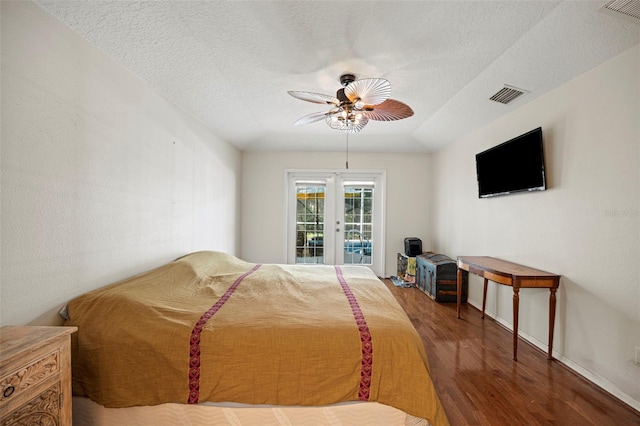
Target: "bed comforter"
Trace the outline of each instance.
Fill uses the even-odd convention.
[[[159,404],[168,402],[195,403],[210,401],[228,401],[253,404],[316,406],[346,401],[375,401],[398,408],[409,414],[429,420],[433,425],[447,425],[447,420],[430,378],[426,354],[420,338],[404,312],[385,285],[368,269],[363,267],[305,266],[248,263],[232,256],[216,252],[197,252],[141,275],[88,293],[69,302],[67,324],[80,328],[73,336],[73,394],[85,396],[106,407],[122,407]]]

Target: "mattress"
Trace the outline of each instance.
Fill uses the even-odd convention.
[[[356,425],[379,426],[429,426],[427,421],[407,414],[395,408],[374,402],[351,402],[319,407],[254,406],[239,404],[218,404],[214,403],[190,404],[167,403],[156,406],[148,406],[121,408],[106,408],[84,397],[73,397],[73,426],[118,426],[141,425],[168,426],[228,426],[302,426],[306,425],[323,426],[351,426]]]

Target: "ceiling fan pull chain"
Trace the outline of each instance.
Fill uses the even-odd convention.
[[[346,167],[347,171],[349,169],[348,156],[348,149],[349,137],[349,133],[346,133]]]

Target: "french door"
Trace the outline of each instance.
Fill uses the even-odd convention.
[[[287,196],[287,216],[286,220],[287,238],[287,262],[301,264],[330,264],[341,265],[354,264],[368,266],[379,276],[384,276],[384,195],[385,171],[317,171],[287,170],[286,174]]]

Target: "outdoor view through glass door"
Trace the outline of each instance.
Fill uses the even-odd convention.
[[[373,198],[374,188],[372,184],[362,183],[353,183],[349,185],[343,185],[342,197],[343,211],[344,228],[343,237],[343,264],[360,264],[371,265],[373,248],[372,241],[373,219]]]
[[[305,264],[354,264],[368,266],[381,277],[384,273],[383,238],[384,172],[319,172],[289,171],[287,175],[288,211],[287,228],[287,251],[288,263]]]
[[[297,182],[295,187],[296,193],[296,223],[295,221],[296,234],[295,251],[296,249],[295,263],[324,263],[324,241],[325,195],[326,189],[323,182]]]

